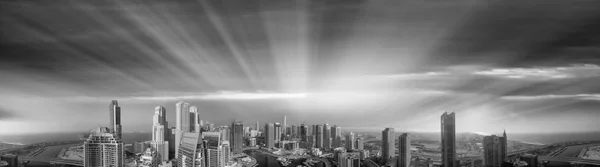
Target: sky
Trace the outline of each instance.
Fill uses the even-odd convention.
[[[323,124],[338,125],[345,129],[380,130],[392,126],[396,131],[439,132],[441,115],[445,112],[456,112],[457,132],[501,133],[505,128],[508,133],[592,132],[600,130],[600,85],[600,1],[592,0],[541,0],[519,1],[493,0],[333,0],[321,1],[299,0],[284,1],[274,0],[176,0],[170,1],[148,0],[106,0],[90,1],[68,0],[14,0],[0,2],[0,134],[79,131],[85,131],[109,124],[109,101],[118,100],[122,110],[123,131],[150,131],[154,107],[161,105],[167,108],[169,125],[175,125],[175,102],[183,100],[197,106],[202,119],[224,126],[237,119],[248,125],[270,122],[282,122],[285,114],[288,124]]]

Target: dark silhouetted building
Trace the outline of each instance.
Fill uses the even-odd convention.
[[[234,154],[238,154],[242,152],[243,142],[243,124],[240,122],[235,122],[231,124],[233,125],[232,126],[231,133],[232,131],[231,138],[231,142],[232,151]]]
[[[403,133],[399,136],[398,152],[398,161],[397,166],[400,167],[410,167],[411,155],[410,143],[411,141],[408,133]]]
[[[318,148],[323,148],[324,146],[323,128],[323,126],[321,125],[314,125],[317,127],[313,130],[315,130],[315,147]]]
[[[457,158],[456,154],[455,133],[455,113],[454,113],[447,114],[447,112],[443,112],[445,113],[441,116],[441,146],[442,166],[445,167],[456,167],[456,162]]]
[[[342,138],[341,131],[341,127],[335,125],[331,128],[332,138],[332,144],[333,148],[337,148],[342,146],[341,139]]]
[[[275,140],[276,142],[275,133],[275,128],[273,123],[269,123],[265,124],[264,132],[263,132],[265,140],[265,147],[270,148],[274,148],[275,146]]]
[[[305,142],[309,142],[308,127],[306,125],[302,124],[301,123],[300,130],[300,135],[301,141]]]
[[[485,136],[483,139],[483,162],[485,167],[501,167],[503,162],[507,155],[507,144],[506,133],[504,133],[502,137],[494,135],[489,136]]]
[[[323,148],[331,148],[332,145],[331,140],[331,126],[328,124],[324,124],[323,129]]]

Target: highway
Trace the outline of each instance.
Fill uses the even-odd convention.
[[[83,161],[73,160],[63,159],[47,157],[39,157],[23,156],[19,156],[19,159],[23,161],[38,162],[46,162],[52,164],[63,164],[77,166],[83,166]]]
[[[595,165],[600,166],[600,160],[582,159],[583,158],[573,157],[563,157],[557,156],[559,157],[544,156],[540,156],[539,155],[538,160],[542,162],[546,161],[565,162],[581,164]]]

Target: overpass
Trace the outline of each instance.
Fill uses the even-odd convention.
[[[49,157],[36,157],[24,156],[20,156],[19,159],[23,161],[38,162],[44,162],[52,164],[60,164],[76,166],[84,166],[83,163],[83,161],[76,160],[64,159]]]
[[[571,163],[580,164],[595,165],[600,166],[600,160],[584,159],[576,157],[565,157],[555,156],[557,157],[551,156],[539,156],[538,159],[538,161],[543,162],[547,161],[560,162],[567,162]]]

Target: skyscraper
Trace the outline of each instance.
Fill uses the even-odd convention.
[[[362,138],[357,138],[356,141],[356,149],[358,150],[362,150],[360,151],[364,150],[364,139]]]
[[[239,154],[242,152],[243,140],[243,124],[240,122],[233,122],[232,124],[232,128],[231,133],[232,131],[231,138],[232,138],[230,144],[231,142],[232,152],[235,154]]]
[[[278,144],[281,140],[282,142],[282,131],[283,133],[282,129],[281,124],[277,122],[276,121],[274,125],[275,129],[275,140]]]
[[[324,148],[331,148],[332,144],[331,146],[331,126],[328,124],[324,124],[323,129],[323,142]]]
[[[221,134],[221,140],[224,141],[230,141],[231,136],[232,132],[231,134],[231,128],[228,126],[221,126],[220,128],[219,126],[219,131]]]
[[[507,155],[507,142],[506,133],[504,132],[502,137],[494,135],[489,136],[485,136],[483,140],[483,151],[484,149],[483,158],[483,163],[485,167],[500,167],[504,161]]]
[[[332,145],[334,148],[341,147],[341,136],[342,138],[341,131],[341,127],[335,125],[331,128],[332,138]]]
[[[385,163],[388,163],[394,156],[395,158],[395,135],[394,128],[385,128],[382,132],[382,140],[383,138],[382,145],[382,157]]]
[[[301,123],[300,130],[300,135],[301,141],[306,142],[308,142],[309,141],[308,136],[308,127],[306,125],[302,124]]]
[[[346,136],[345,142],[346,142],[345,146],[347,151],[353,150],[355,149],[354,142],[355,144],[355,140],[354,133],[353,132],[349,132]]]
[[[118,136],[110,132],[110,128],[102,127],[95,130],[91,131],[89,137],[84,143],[84,160],[83,164],[87,167],[96,167],[113,166],[118,167],[124,165],[124,157],[123,144],[120,138],[116,137]]]
[[[182,135],[185,132],[190,132],[190,126],[189,128],[190,122],[189,105],[190,104],[183,101],[179,101],[176,105],[176,121],[175,150],[175,156],[178,157],[179,152],[178,150]]]
[[[408,167],[410,166],[411,156],[410,143],[411,141],[408,133],[402,133],[399,137],[398,151],[399,149],[398,157],[398,161],[397,166],[400,167]]]
[[[224,166],[222,158],[223,149],[221,143],[220,136],[220,132],[204,132],[203,134],[202,132],[203,138],[206,142],[206,167],[222,167]]]
[[[260,131],[260,125],[258,121],[256,123],[256,128],[255,126],[256,129],[254,130]]]
[[[176,158],[176,166],[182,167],[185,166],[205,166],[205,146],[200,133],[184,132],[182,134],[182,138],[179,150],[179,152]]]
[[[323,139],[324,141],[323,130],[323,126],[321,125],[316,125],[314,131],[315,129],[315,147],[318,148],[322,148],[324,147],[324,143]]]
[[[190,132],[194,132],[199,133],[201,132],[202,128],[201,122],[200,115],[196,106],[191,106],[190,109]]]
[[[121,109],[118,105],[118,104],[117,100],[112,100],[110,105],[109,108],[110,122],[109,133],[111,133],[115,134],[115,137],[119,138],[120,140],[122,131],[121,122]]]
[[[455,137],[455,113],[446,114],[448,113],[446,112],[445,111],[441,117],[441,141],[442,153],[441,151],[442,157],[442,166],[447,167],[454,167],[456,166],[456,162]]]
[[[286,135],[287,133],[286,129],[287,131],[287,120],[286,116],[284,116],[283,123],[283,128],[282,126],[283,131],[282,129],[282,134]]]
[[[274,148],[275,144],[274,144],[276,139],[275,138],[275,128],[273,123],[267,123],[266,125],[265,123],[264,133],[263,133],[265,136],[265,144],[267,148]]]
[[[167,128],[166,114],[166,110],[163,106],[158,106],[155,108],[155,112],[153,118],[153,123],[152,140],[151,145],[153,149],[154,149],[161,159],[163,161],[164,161],[168,160],[169,156],[169,139],[170,137],[168,133],[166,133],[170,131]]]

